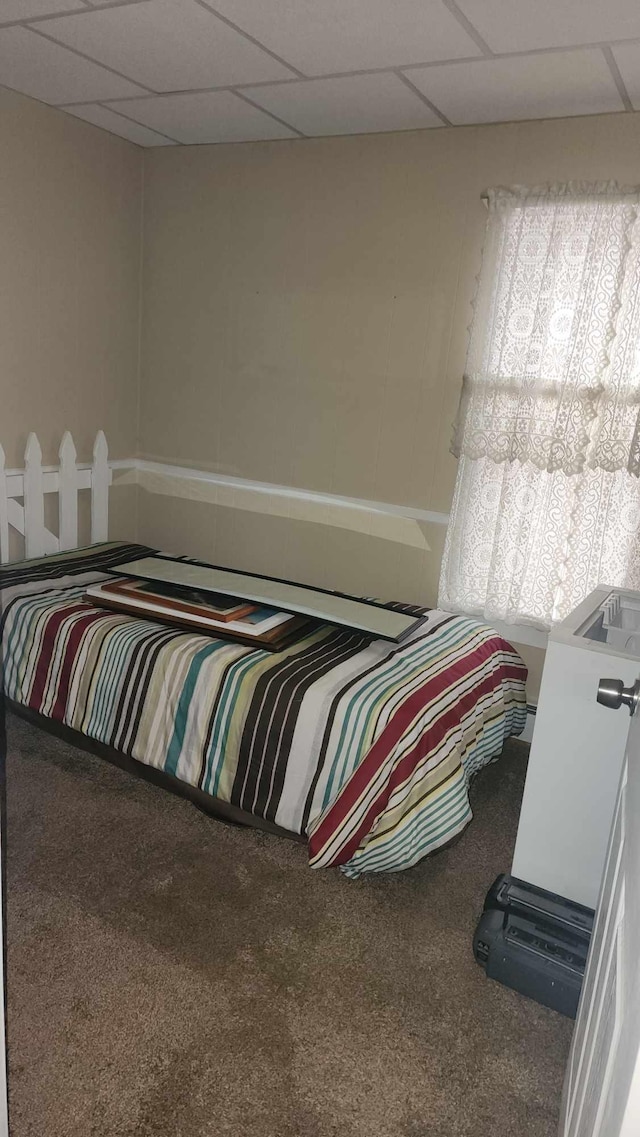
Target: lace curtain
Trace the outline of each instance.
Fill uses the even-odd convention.
[[[640,193],[612,185],[573,185],[489,192],[489,220],[453,450],[459,458],[459,468],[441,575],[439,605],[493,618],[548,628],[567,614],[598,582],[640,588]]]

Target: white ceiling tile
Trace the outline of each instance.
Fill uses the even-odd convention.
[[[289,138],[298,135],[229,91],[172,95],[155,98],[132,100],[116,105],[116,109],[123,110],[134,119],[183,143],[214,143]]]
[[[246,93],[256,102],[309,136],[349,134],[412,129],[443,125],[441,120],[394,74],[377,73],[373,74],[296,82],[247,89]]]
[[[0,25],[17,20],[31,19],[61,12],[70,12],[77,9],[85,10],[83,0],[0,0]]]
[[[636,110],[640,110],[640,44],[625,44],[613,48],[613,53],[633,107]]]
[[[140,87],[77,55],[31,31],[19,26],[0,29],[0,83],[6,86],[46,102],[59,103],[119,98],[140,93]]]
[[[624,108],[610,71],[600,49],[545,53],[525,57],[521,56],[413,69],[407,73],[413,83],[455,124],[492,122],[581,115],[620,111]]]
[[[154,146],[174,145],[175,143],[150,129],[128,119],[108,108],[93,103],[64,108],[67,112],[88,122],[120,136],[138,145],[147,147]]]
[[[314,76],[338,72],[475,56],[481,54],[475,42],[440,0],[296,0],[210,0],[211,6],[231,20],[305,74]]]
[[[457,0],[458,6],[495,52],[532,50],[537,48],[573,46],[627,38],[640,37],[640,5],[637,0]]]
[[[162,91],[181,90],[266,81],[290,77],[292,72],[193,0],[147,0],[147,2],[88,12],[47,21],[47,34],[124,73],[153,90]]]

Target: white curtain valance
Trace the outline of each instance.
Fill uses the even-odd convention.
[[[549,472],[579,473],[587,468],[640,473],[640,267],[640,189],[624,189],[613,183],[572,183],[536,188],[493,189],[487,193],[489,213],[484,254],[475,303],[467,365],[452,449],[458,457],[489,458],[498,463],[519,461]]]

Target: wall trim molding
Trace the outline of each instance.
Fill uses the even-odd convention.
[[[377,513],[440,525],[448,525],[449,514],[407,506],[314,491],[273,483],[261,482],[191,467],[180,466],[142,458],[112,460],[110,464],[113,470],[133,469],[137,472],[147,472],[165,477],[228,487],[260,494],[287,498],[326,506]]]

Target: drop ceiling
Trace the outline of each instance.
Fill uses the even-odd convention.
[[[145,147],[349,134],[640,110],[640,0],[219,0],[0,0],[0,84],[52,105]]]

